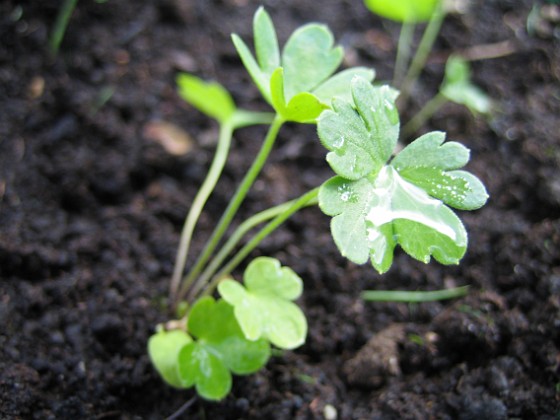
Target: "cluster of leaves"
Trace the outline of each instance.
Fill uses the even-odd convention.
[[[269,15],[261,7],[253,18],[256,59],[242,39],[233,34],[233,42],[245,66],[265,99],[275,111],[273,126],[279,122],[317,123],[319,139],[329,152],[325,158],[336,175],[318,187],[318,204],[323,212],[332,217],[331,232],[341,254],[359,265],[369,261],[379,273],[386,272],[392,264],[394,251],[397,245],[414,258],[427,263],[431,257],[444,264],[456,264],[467,250],[467,234],[461,221],[451,209],[472,210],[481,207],[487,200],[485,188],[475,176],[461,169],[469,160],[469,150],[457,142],[445,142],[445,133],[433,131],[418,138],[393,157],[400,132],[399,115],[395,103],[399,92],[388,86],[373,86],[374,71],[359,67],[333,74],[343,60],[342,48],[334,46],[332,34],[327,27],[317,24],[305,25],[294,32],[280,52],[275,30]],[[207,295],[194,300],[181,328],[167,331],[163,328],[150,339],[148,348],[152,362],[165,381],[176,388],[195,388],[199,395],[209,400],[220,400],[230,391],[233,374],[244,375],[258,371],[269,359],[271,345],[284,349],[293,349],[303,344],[307,333],[307,324],[304,314],[294,302],[302,293],[302,281],[294,271],[272,258],[258,257],[247,266],[242,284],[229,277],[221,280],[217,287],[221,297],[217,300]],[[206,83],[191,75],[182,74],[177,78],[181,95],[194,106],[223,125],[238,127],[251,120],[245,111],[238,110],[226,89],[215,83]],[[482,108],[480,97],[469,83],[468,67],[458,61],[450,61],[442,90],[449,99],[460,101],[475,110]],[[391,13],[400,13],[397,6]]]
[[[303,344],[307,333],[307,322],[300,308],[291,301],[299,297],[302,291],[302,281],[289,267],[282,267],[276,259],[261,256],[250,263],[244,274],[244,286],[232,279],[225,280],[220,286],[220,293],[224,299],[215,300],[208,296],[200,298],[190,309],[184,329],[162,330],[151,337],[148,344],[148,350],[153,364],[166,382],[176,388],[190,388],[194,386],[199,395],[210,400],[220,400],[230,392],[232,381],[232,374],[243,375],[254,373],[263,367],[270,357],[270,343],[281,349],[291,349]]]
[[[373,70],[360,67],[348,69],[332,76],[343,60],[343,51],[341,46],[334,47],[334,38],[327,26],[313,23],[302,26],[291,35],[281,52],[278,43],[275,28],[267,12],[261,7],[256,12],[253,23],[255,51],[256,59],[241,38],[234,34],[232,39],[244,65],[259,89],[263,97],[285,121],[305,123],[313,123],[323,110],[329,107],[333,97],[349,97],[349,83],[355,75],[361,76],[371,81],[375,75]]]
[[[398,244],[412,257],[427,263],[431,255],[442,264],[456,264],[466,251],[467,235],[462,222],[447,206],[463,210],[477,209],[486,202],[487,196],[484,186],[474,175],[459,169],[469,161],[469,150],[457,142],[444,143],[445,133],[432,132],[422,136],[407,146],[390,161],[391,156],[397,143],[399,131],[399,117],[395,104],[396,92],[388,86],[374,87],[364,79],[356,78],[352,84],[353,104],[340,99],[333,101],[333,110],[325,111],[318,121],[319,138],[330,152],[326,158],[336,175],[321,186],[319,197],[319,205],[323,212],[333,217],[331,228],[334,240],[342,254],[355,263],[362,264],[369,260],[380,273],[386,272],[392,264],[394,247]]]

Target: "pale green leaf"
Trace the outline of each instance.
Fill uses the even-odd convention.
[[[394,246],[398,243],[410,256],[427,263],[432,255],[440,262],[445,264],[456,263],[464,254],[467,243],[466,232],[462,224],[455,214],[439,200],[429,196],[427,192],[402,178],[392,166],[384,166],[375,178],[364,178],[354,181],[336,177],[328,181],[321,187],[319,195],[319,204],[324,213],[334,216],[331,227],[334,239],[342,254],[354,262],[362,265],[369,257],[374,267],[381,273],[387,271],[392,263]]]
[[[223,123],[230,118],[236,110],[234,102],[227,90],[217,83],[213,82],[206,82],[192,75],[184,73],[180,73],[177,77],[177,82],[180,96],[189,103],[205,114]]]
[[[189,387],[179,378],[177,357],[181,349],[186,345],[192,342],[191,337],[186,332],[179,330],[174,330],[170,331],[161,331],[151,336],[148,342],[148,352],[150,359],[158,372],[165,381],[170,385],[177,388],[182,388]]]
[[[458,104],[466,106],[473,114],[486,114],[490,112],[492,108],[492,102],[486,93],[476,86],[469,83],[465,83],[461,84],[449,84],[442,87],[441,90],[442,94],[449,100]]]
[[[482,183],[473,175],[467,172],[454,170],[462,167],[469,161],[469,150],[458,142],[445,142],[445,132],[430,132],[420,137],[406,147],[392,160],[391,164],[403,178],[422,188],[432,196],[441,200],[452,207],[464,210],[474,210],[485,204],[488,196]]]
[[[360,77],[355,77],[352,83],[352,92],[356,109],[349,103],[343,100],[333,100],[333,110],[325,111],[318,120],[318,134],[324,146],[331,151],[327,156],[327,160],[336,174],[348,179],[358,179],[378,170],[387,162],[398,140],[399,128],[399,121],[398,112],[395,105],[396,91],[387,86],[375,87],[371,85],[369,81]]]
[[[299,92],[309,92],[329,77],[341,64],[343,57],[343,51],[341,47],[334,47],[334,39],[332,34],[326,26],[317,24],[307,24],[297,29],[288,40],[282,52],[282,66],[285,72],[285,94],[287,102]]]
[[[260,67],[247,46],[241,38],[235,34],[232,34],[232,40],[237,51],[246,69],[257,86],[263,96],[267,102],[271,103],[269,84],[269,77]]]
[[[460,170],[469,160],[469,150],[456,142],[444,143],[445,134],[440,132],[427,133],[406,147],[388,164],[397,140],[399,128],[398,116],[394,103],[397,93],[387,87],[374,88],[364,79],[356,78],[352,84],[354,107],[342,100],[334,100],[333,111],[325,111],[318,122],[318,132],[322,142],[331,151],[327,156],[328,162],[338,175],[324,183],[319,190],[319,206],[325,214],[332,216],[331,229],[334,240],[343,256],[360,265],[369,260],[380,273],[387,271],[392,264],[394,249],[399,244],[410,256],[427,263],[432,256],[443,264],[456,264],[466,251],[467,237],[465,229],[460,220],[447,205],[461,209],[471,210],[482,206],[488,198],[483,184],[472,174]]]
[[[392,166],[396,168],[399,172],[408,168],[423,167],[435,167],[444,170],[458,169],[466,165],[470,157],[470,153],[468,149],[460,143],[454,142],[448,142],[444,143],[446,135],[444,132],[434,131],[423,135],[405,147],[391,162]]]
[[[254,35],[255,51],[260,69],[267,75],[270,76],[275,69],[280,66],[280,55],[276,32],[274,26],[270,17],[261,5],[255,14],[253,23]]]
[[[343,99],[349,102],[352,102],[351,86],[351,82],[355,76],[361,77],[367,81],[372,82],[375,76],[375,70],[362,67],[354,67],[342,71],[334,75],[321,84],[317,87],[313,89],[312,93],[323,103],[329,107],[334,98]]]
[[[220,293],[225,300],[234,306],[235,315],[247,339],[255,340],[263,337],[279,348],[292,349],[304,343],[307,332],[307,323],[303,312],[291,301],[300,296],[302,289],[302,281],[293,270],[287,267],[282,267],[278,261],[272,258],[260,257],[251,262],[244,273],[244,286],[232,280],[223,280],[218,287]]]
[[[444,80],[440,89],[441,93],[449,100],[456,103],[467,106],[473,114],[480,113],[485,114],[491,111],[492,104],[490,98],[478,87],[473,84],[470,79],[470,72],[469,63],[465,60],[457,56],[451,56],[446,63],[445,75]]]
[[[280,55],[275,29],[271,18],[261,6],[256,12],[253,23],[256,60],[247,46],[237,35],[233,35],[233,41],[243,63],[264,97],[285,120],[305,123],[314,122],[324,109],[329,108],[334,97],[350,100],[350,83],[353,77],[358,76],[370,81],[374,78],[374,71],[360,67],[349,69],[330,77],[342,62],[343,51],[340,46],[335,47],[333,35],[326,26],[313,23],[299,28],[290,36]]]
[[[428,21],[438,6],[440,0],[365,0],[366,6],[373,12],[383,17],[399,22],[421,22]]]

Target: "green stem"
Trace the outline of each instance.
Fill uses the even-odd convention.
[[[219,253],[215,255],[210,263],[198,278],[196,282],[191,289],[190,295],[195,296],[203,286],[208,283],[219,267],[240,241],[248,232],[256,226],[262,223],[287,212],[291,210],[292,206],[296,203],[297,200],[292,200],[260,212],[252,216],[240,224],[221,249]],[[303,206],[317,205],[317,199],[307,201]]]
[[[424,32],[419,45],[403,82],[400,88],[401,92],[399,100],[400,104],[404,107],[409,97],[411,88],[418,78],[426,63],[429,54],[432,48],[440,29],[446,14],[441,1],[434,11]]]
[[[66,30],[70,18],[77,4],[78,0],[65,0],[60,8],[48,42],[49,52],[52,58],[56,57],[58,51]]]
[[[401,130],[403,138],[405,138],[409,136],[415,132],[434,114],[438,111],[441,106],[445,104],[449,100],[439,91],[438,94],[428,101],[408,123]]]
[[[264,113],[252,112],[241,110],[236,110],[232,116],[226,121],[220,122],[220,134],[216,151],[207,176],[199,190],[194,200],[187,216],[182,230],[180,242],[176,257],[174,269],[170,285],[170,300],[173,302],[177,300],[176,297],[186,263],[194,229],[204,206],[211,193],[214,189],[224,167],[228,156],[232,138],[233,131],[238,128],[250,125],[265,124],[269,124],[272,122],[274,115],[269,113]]]
[[[398,86],[403,78],[410,58],[412,40],[415,28],[415,23],[411,22],[403,22],[400,32],[398,44],[393,80],[393,85]]]
[[[319,188],[315,188],[292,202],[288,208],[277,216],[260,230],[249,242],[238,251],[235,255],[212,279],[202,293],[202,296],[212,294],[220,281],[231,273],[248,254],[252,251],[269,235],[290,217],[302,208],[315,203],[318,195]]]
[[[396,302],[417,303],[444,300],[462,297],[468,293],[469,286],[464,286],[460,287],[433,291],[391,291],[387,290],[371,291],[365,291],[361,293],[362,299],[369,301]]]
[[[233,131],[233,126],[230,121],[220,124],[220,133],[217,148],[207,176],[197,193],[191,206],[187,216],[181,233],[181,237],[176,257],[174,269],[170,284],[170,301],[175,302],[182,275],[185,267],[193,232],[199,217],[206,202],[214,188],[218,180],[225,165],[230,148]]]
[[[278,114],[274,119],[258,154],[230,202],[195,264],[188,274],[183,280],[180,290],[177,296],[177,301],[183,298],[202,269],[204,265],[208,260],[226,231],[249,190],[262,168],[268,157],[276,139],[279,131],[284,121]]]

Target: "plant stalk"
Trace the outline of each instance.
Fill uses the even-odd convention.
[[[362,299],[369,301],[394,302],[417,303],[444,300],[462,297],[468,294],[469,286],[464,286],[460,287],[433,291],[391,291],[387,290],[371,291],[365,291],[361,293]]]
[[[319,188],[315,188],[294,201],[290,202],[291,204],[288,208],[277,216],[260,230],[247,244],[243,246],[227,264],[213,277],[211,281],[200,296],[210,295],[215,289],[220,281],[231,273],[248,254],[252,251],[269,235],[290,217],[295,213],[304,207],[308,206],[315,203],[318,196]]]
[[[296,203],[296,199],[281,204],[260,212],[252,216],[239,225],[229,239],[220,250],[212,259],[210,263],[199,277],[191,289],[191,295],[195,296],[204,285],[208,283],[219,267],[240,241],[251,229],[262,223],[287,212],[291,210],[292,206]],[[317,198],[306,201],[303,207],[317,205]]]
[[[397,52],[393,80],[393,86],[399,86],[404,76],[410,58],[411,48],[415,27],[415,23],[411,22],[403,22],[401,27],[397,49]]]
[[[274,119],[270,127],[266,137],[257,156],[238,188],[199,257],[195,264],[188,274],[183,280],[179,291],[175,300],[181,300],[186,294],[200,272],[214,251],[219,242],[225,233],[237,211],[264,165],[276,140],[278,133],[284,121],[278,114]]]
[[[186,263],[194,229],[204,206],[211,193],[214,189],[224,167],[229,153],[233,131],[233,125],[229,122],[220,124],[220,133],[217,148],[207,176],[196,195],[185,220],[177,253],[172,278],[170,284],[170,301],[174,303]]]
[[[48,44],[49,51],[51,58],[55,58],[58,53],[59,49],[61,43],[68,25],[71,16],[77,4],[78,0],[64,0],[64,2],[61,6],[58,12],[54,26],[49,39]]]
[[[402,129],[402,135],[404,139],[414,133],[432,116],[449,100],[439,91],[438,94],[428,101],[414,116]]]
[[[400,88],[401,93],[399,99],[400,105],[404,106],[408,100],[412,86],[414,85],[426,63],[428,57],[446,15],[442,1],[434,11],[423,34],[419,45]]]

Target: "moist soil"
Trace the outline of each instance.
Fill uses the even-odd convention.
[[[178,391],[164,385],[150,364],[145,346],[156,325],[169,317],[164,304],[183,220],[212,160],[218,127],[179,98],[174,79],[180,70],[218,81],[231,91],[239,107],[267,110],[243,68],[230,41],[230,32],[251,40],[251,18],[259,3],[248,0],[79,1],[56,59],[45,52],[60,3],[6,0],[0,6],[0,417],[8,419],[156,419],[169,417],[194,396],[193,390]],[[469,250],[459,266],[424,265],[398,251],[393,268],[381,277],[369,266],[356,266],[340,256],[329,234],[329,219],[316,208],[304,209],[266,240],[254,255],[274,256],[305,279],[305,293],[299,301],[309,320],[308,342],[296,351],[276,352],[266,367],[255,375],[235,378],[232,393],[219,404],[196,399],[178,418],[371,419],[413,418],[558,419],[560,391],[560,137],[557,130],[560,111],[560,6],[526,0],[472,0],[463,15],[448,15],[428,64],[401,118],[405,122],[438,90],[446,57],[453,52],[496,57],[472,62],[473,80],[494,99],[495,110],[491,118],[475,117],[460,105],[446,104],[418,133],[440,129],[472,150],[468,168],[485,182],[491,198],[482,210],[460,214],[470,234]],[[345,66],[361,65],[376,68],[378,80],[391,79],[399,26],[369,14],[360,0],[313,1],[264,1],[276,25],[281,43],[297,27],[312,20],[327,23],[345,49]],[[302,194],[332,176],[313,126],[286,125],[282,130],[275,150],[241,210],[238,219]],[[192,247],[199,251],[261,144],[266,128],[256,127],[236,131],[231,155],[221,181],[205,208]],[[470,284],[467,297],[451,301],[415,304],[363,302],[359,292],[368,289],[433,290]],[[186,146],[186,154],[169,146]]]

